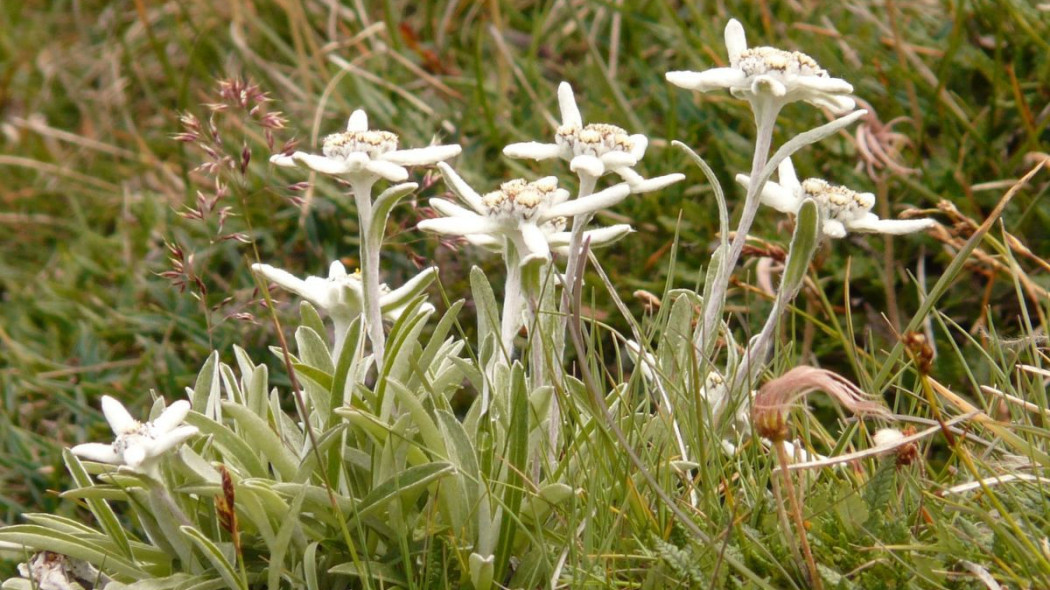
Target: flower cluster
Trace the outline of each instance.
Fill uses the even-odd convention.
[[[414,149],[398,150],[399,140],[398,136],[388,131],[368,129],[367,113],[360,109],[353,112],[348,121],[346,131],[329,135],[323,141],[322,156],[299,151],[289,154],[279,154],[271,157],[271,162],[278,166],[289,167],[301,166],[322,173],[337,176],[346,176],[352,182],[372,183],[381,178],[394,182],[402,182],[408,178],[407,166],[418,166],[431,165],[458,155],[462,149],[457,145],[437,145]]]
[[[725,41],[731,66],[710,69],[702,72],[676,71],[666,73],[667,81],[683,88],[705,92],[722,88],[727,89],[736,97],[755,103],[768,101],[779,106],[796,101],[804,101],[819,107],[827,108],[834,113],[845,113],[855,108],[855,101],[849,96],[853,91],[852,85],[840,78],[833,78],[808,55],[795,51],[789,51],[763,46],[748,49],[743,26],[735,19],[731,19],[725,30]]]
[[[567,82],[562,82],[557,90],[562,122],[555,132],[555,143],[526,142],[510,144],[502,151],[507,157],[540,160],[560,158],[569,162],[571,170],[579,175],[597,179],[608,173],[615,173],[631,186],[631,192],[640,193],[658,190],[684,178],[682,174],[672,174],[646,180],[633,169],[645,154],[649,140],[644,134],[631,134],[617,126],[605,123],[584,124],[571,87]]]
[[[809,178],[800,182],[797,177],[791,160],[787,157],[778,168],[779,182],[767,181],[760,194],[762,203],[784,213],[796,214],[804,199],[810,198],[816,202],[821,213],[822,223],[822,234],[830,238],[843,238],[850,232],[873,232],[887,234],[903,234],[926,230],[936,225],[932,219],[917,219],[891,220],[881,219],[871,211],[875,203],[875,195],[871,193],[860,193],[846,187],[833,184],[820,178]],[[746,175],[741,174],[736,177],[738,183],[746,187],[751,179]]]
[[[619,203],[631,193],[630,188],[622,183],[590,195],[571,200],[568,191],[558,187],[556,177],[545,177],[532,182],[519,179],[503,183],[498,190],[480,195],[447,164],[438,165],[452,192],[468,207],[462,207],[444,199],[431,199],[430,205],[446,217],[421,221],[417,227],[423,230],[445,235],[462,236],[477,245],[503,252],[508,245],[514,247],[522,265],[541,260],[549,260],[551,250],[563,250],[569,246],[569,234],[564,230],[567,218],[591,213]],[[591,231],[587,234],[596,246],[610,243],[632,231],[626,224]]]
[[[339,321],[348,323],[362,313],[364,296],[360,270],[349,274],[340,261],[334,261],[330,264],[328,277],[311,276],[301,279],[284,270],[265,264],[258,263],[251,266],[253,271],[282,288],[301,297]],[[410,301],[431,284],[436,276],[437,267],[431,267],[421,272],[397,289],[392,290],[385,284],[380,285],[381,294],[380,304],[385,320],[396,321]],[[433,309],[428,303],[426,309]]]

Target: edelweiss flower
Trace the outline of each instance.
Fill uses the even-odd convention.
[[[762,190],[760,197],[762,203],[784,213],[796,213],[805,198],[815,199],[821,214],[823,235],[834,238],[843,238],[849,231],[891,234],[904,234],[928,229],[936,223],[931,219],[883,220],[870,211],[876,201],[873,193],[858,193],[848,188],[830,183],[822,179],[812,178],[799,182],[791,161],[787,157],[778,168],[779,182],[767,181]],[[736,178],[738,183],[747,186],[750,178],[740,173]]]
[[[640,134],[629,135],[623,128],[603,123],[584,124],[571,87],[566,81],[559,84],[558,97],[562,121],[556,132],[555,143],[551,144],[536,142],[513,143],[505,147],[503,152],[507,157],[539,160],[559,158],[569,161],[572,172],[589,175],[595,179],[609,172],[617,174],[631,186],[631,190],[636,193],[654,191],[683,179],[684,175],[672,174],[646,180],[632,169],[644,155],[648,142],[647,136]]]
[[[846,80],[831,77],[809,56],[796,51],[786,51],[770,47],[748,48],[743,27],[737,19],[731,19],[725,28],[725,40],[731,67],[714,68],[702,72],[684,71],[667,72],[666,77],[669,82],[683,88],[705,92],[721,88],[728,89],[735,96],[752,102],[772,99],[777,106],[801,100],[836,113],[844,113],[854,109],[856,103],[849,96],[854,90]]]
[[[120,402],[110,396],[103,396],[101,402],[103,414],[117,438],[112,444],[92,443],[79,444],[71,449],[73,454],[93,461],[126,466],[136,472],[156,477],[159,457],[198,433],[197,427],[181,425],[190,409],[189,401],[180,400],[168,406],[155,421],[142,423],[134,419]]]
[[[298,151],[290,155],[280,154],[272,156],[270,161],[278,166],[289,167],[302,166],[322,173],[373,182],[379,178],[394,182],[402,182],[408,177],[407,166],[431,165],[455,156],[461,152],[460,145],[437,145],[416,149],[398,150],[399,136],[387,131],[368,129],[367,114],[362,110],[355,110],[349,119],[346,131],[329,135],[323,140],[322,155],[315,155]]]
[[[112,580],[91,564],[83,560],[50,551],[40,551],[32,556],[26,563],[20,563],[17,569],[22,578],[28,580],[26,586],[40,590],[82,590],[86,588],[104,587]],[[9,585],[5,582],[2,587],[22,587],[15,584]]]
[[[470,208],[461,207],[443,199],[431,199],[430,206],[447,217],[424,220],[416,226],[420,229],[446,235],[464,236],[482,246],[497,248],[508,242],[514,246],[523,266],[535,260],[549,260],[551,248],[559,249],[567,246],[569,241],[568,232],[563,231],[567,218],[590,213],[617,204],[631,193],[627,184],[621,183],[588,196],[569,201],[569,192],[558,187],[556,177],[547,177],[531,182],[519,179],[503,183],[499,189],[481,196],[445,163],[438,164],[451,190]],[[607,243],[630,232],[630,227],[615,226],[586,233],[594,244]]]
[[[295,293],[312,304],[326,311],[338,325],[348,324],[362,312],[364,297],[362,281],[359,271],[349,275],[340,261],[332,261],[327,278],[312,276],[303,280],[285,271],[266,264],[252,264],[253,271],[288,291]],[[396,320],[404,310],[407,304],[433,281],[436,276],[437,267],[431,267],[418,274],[398,289],[392,290],[384,284],[381,287],[380,305],[385,319]]]

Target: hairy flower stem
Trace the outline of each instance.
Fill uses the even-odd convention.
[[[358,212],[360,254],[365,318],[373,355],[378,372],[382,371],[384,356],[385,342],[380,301],[380,280],[379,271],[382,234],[378,235],[376,239],[370,235],[373,221],[372,198],[372,191],[374,180],[353,182],[352,191]]]
[[[147,486],[148,490],[149,506],[157,523],[161,528],[167,540],[178,555],[179,559],[188,565],[193,563],[192,550],[184,535],[180,532],[179,527],[193,527],[192,523],[172,497],[167,488],[159,479],[159,472],[147,476],[148,481]],[[166,515],[165,517],[157,517],[161,514]],[[171,529],[173,523],[175,528]]]
[[[709,360],[717,334],[717,328],[725,303],[729,280],[743,249],[747,236],[760,204],[759,194],[767,178],[760,175],[768,160],[776,118],[780,109],[780,105],[765,103],[753,103],[757,132],[751,172],[743,211],[728,253],[723,253],[707,300],[703,302],[704,309],[701,327],[694,345],[698,347],[702,358]]]
[[[501,321],[501,341],[502,351],[508,363],[513,359],[514,345],[514,340],[521,327],[521,316],[525,303],[525,297],[523,292],[522,271],[517,253],[511,254],[512,247],[507,249],[506,265],[507,269],[503,307]]]
[[[586,227],[593,217],[592,213],[574,216],[571,234],[565,276],[570,277],[574,276],[581,263],[581,250],[583,235]],[[593,194],[597,181],[596,176],[581,173],[579,177],[580,183],[577,199]],[[568,304],[574,294],[571,292],[572,286],[566,283],[563,288],[568,297],[562,299],[562,311],[567,321]]]
[[[568,256],[562,287],[563,294],[560,305],[560,310],[562,318],[561,327],[554,336],[554,359],[563,360],[566,341],[565,333],[567,329],[570,315],[570,302],[574,300],[576,294],[572,291],[577,283],[574,278],[581,266],[584,232],[593,217],[592,213],[573,217]],[[548,444],[550,462],[553,466],[559,448],[561,417],[560,404],[557,396],[552,397],[548,421]],[[598,178],[590,174],[580,173],[579,178],[580,182],[577,198],[582,198],[593,194]],[[533,346],[539,345],[538,340]],[[562,365],[557,365],[560,371]],[[582,281],[578,284],[582,287]]]
[[[809,576],[810,587],[816,590],[822,590],[822,581],[818,572],[806,534],[806,529],[796,491],[790,477],[789,468],[790,460],[788,456],[786,446],[783,440],[776,440],[773,444],[776,451],[782,488],[788,497],[790,507],[803,557]],[[785,536],[792,548],[792,552],[797,555],[799,550],[795,545],[793,536],[785,521],[783,501],[777,501],[777,507],[780,514]]]

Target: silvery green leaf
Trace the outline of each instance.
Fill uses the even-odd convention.
[[[300,326],[295,333],[295,337],[300,362],[313,366],[329,374],[335,372],[330,351],[324,339],[319,333],[308,327]]]
[[[414,298],[421,297],[427,299],[426,291],[438,276],[438,267],[431,267],[422,271],[397,288],[383,295],[382,300],[382,313],[386,314],[399,315],[406,312],[397,310],[408,305]],[[423,308],[430,308],[425,304]]]
[[[302,300],[299,305],[301,321],[301,326],[307,327],[313,330],[318,334],[327,334],[327,330],[321,317],[314,306],[306,300]]]
[[[453,357],[449,359],[464,376],[473,388],[480,391],[483,385],[484,377],[481,372],[474,363],[470,360],[457,357]],[[490,344],[493,342],[490,339]]]
[[[383,588],[397,587],[402,588],[409,585],[401,571],[387,564],[376,561],[363,561],[360,568],[354,562],[347,562],[331,567],[327,572],[333,574],[346,575],[362,579],[367,579],[372,581],[371,587],[375,587],[377,582]]]
[[[319,453],[323,461],[326,455],[334,446],[338,452],[343,450],[343,432],[346,428],[346,423],[338,423],[328,430],[315,436],[317,443],[316,452],[308,438],[307,445],[303,448],[301,461],[295,481],[305,481],[316,474],[317,467]],[[328,462],[337,461],[341,466],[342,462],[339,457],[333,457]]]
[[[288,449],[302,449],[304,444],[304,439],[307,435],[298,420],[298,415],[291,416],[282,409],[282,402],[285,398],[275,387],[270,393],[268,400],[269,406],[269,415],[262,418],[273,417],[273,428],[278,438],[282,440]],[[315,418],[316,414],[311,412],[309,418],[311,422],[316,422]]]
[[[97,485],[87,488],[76,488],[64,491],[58,495],[64,499],[77,500],[90,498],[108,501],[114,501],[125,502],[129,499],[126,491],[120,487],[108,485]]]
[[[548,418],[551,410],[554,393],[554,388],[551,386],[543,386],[532,391],[529,400],[530,408],[532,413],[531,422],[533,428],[537,428],[544,424]]]
[[[687,145],[676,140],[671,143],[686,152],[689,157],[702,171],[713,190],[719,215],[720,248],[724,251],[728,249],[728,237],[730,231],[728,209],[723,190],[714,172],[706,162],[706,161]]]
[[[500,473],[500,484],[504,486],[501,506],[511,513],[517,515],[524,494],[523,477],[528,468],[527,464],[529,453],[529,415],[531,411],[524,369],[520,363],[515,362],[510,373],[509,410],[510,424],[503,456],[505,457],[504,469]],[[501,519],[496,551],[495,579],[502,579],[511,555],[512,546],[518,523],[516,517],[505,517]]]
[[[293,367],[299,380],[299,385],[305,389],[308,384],[326,392],[331,392],[334,383],[333,376],[329,373],[312,365],[300,363],[293,363]],[[322,399],[327,401],[330,396],[316,391],[307,392],[312,402],[316,403]],[[325,404],[326,409],[330,404]]]
[[[375,444],[380,445],[385,444],[390,437],[392,427],[381,421],[374,415],[356,408],[346,407],[341,407],[334,412],[338,415],[344,417],[348,424],[352,426],[352,430],[367,437]],[[424,452],[415,445],[410,445],[407,450],[407,462],[412,465],[420,465],[428,463],[430,460]]]
[[[317,566],[318,562],[317,555],[317,550],[319,546],[319,542],[314,542],[309,545],[304,553],[303,564],[304,576],[307,590],[320,590],[320,586],[317,575]]]
[[[786,142],[771,156],[760,174],[760,178],[764,183],[785,159],[790,157],[800,149],[830,136],[866,115],[868,111],[862,110],[856,110],[820,126],[796,135]]]
[[[176,452],[183,469],[181,470],[184,477],[188,476],[207,483],[215,485],[221,484],[221,476],[217,470],[207,461],[197,453],[189,445],[181,445]]]
[[[226,401],[231,401],[244,404],[244,395],[239,382],[234,373],[231,367],[224,363],[220,363],[219,368],[220,380],[226,392]]]
[[[83,540],[71,534],[50,529],[39,525],[24,524],[8,526],[0,529],[0,542],[10,543],[29,548],[35,551],[50,551],[85,561],[101,569],[118,580],[131,581],[151,576],[126,559],[112,552],[105,552],[94,543]]]
[[[450,520],[455,530],[460,531],[467,538],[473,538],[474,522],[469,516],[476,507],[480,488],[485,485],[480,481],[479,467],[475,451],[463,426],[454,415],[446,411],[437,411],[438,425],[445,440],[449,459],[456,468],[457,473],[455,479],[457,486],[452,492],[459,493],[442,493],[442,497],[450,513]]]
[[[267,395],[269,387],[268,378],[268,367],[261,363],[248,373],[247,383],[244,389],[247,407],[261,417],[265,415],[267,404]]]
[[[192,407],[195,411],[215,419],[221,419],[219,406],[221,401],[220,396],[220,383],[218,370],[219,358],[218,351],[211,353],[199,372],[193,390],[188,392]]]
[[[241,507],[241,522],[251,524],[250,530],[254,529],[269,547],[276,543],[276,532],[275,527],[279,527],[287,517],[288,506],[280,496],[266,485],[242,485],[241,481],[234,478],[236,489],[236,501]]]
[[[724,300],[715,301],[711,296],[711,292],[715,284],[720,265],[724,264],[725,253],[729,251],[728,244],[724,248],[721,244],[711,256],[706,270],[703,294],[702,309],[706,310],[710,306],[715,306],[718,311],[715,317],[721,317],[725,304]],[[706,358],[711,358],[714,351],[714,345],[717,340],[718,330],[717,325],[710,334],[697,334],[697,341],[700,345],[700,353]],[[703,330],[702,321],[697,324],[698,332]],[[702,312],[701,318],[705,316]],[[703,342],[699,342],[702,337]]]
[[[224,425],[213,420],[196,411],[190,411],[184,422],[198,428],[201,434],[210,437],[214,445],[220,450],[224,461],[229,462],[247,476],[256,477],[265,477],[268,473],[268,469],[263,465],[255,451],[240,437]]]
[[[459,313],[465,303],[462,299],[453,303],[437,323],[430,335],[427,343],[417,361],[419,367],[432,372],[436,370],[436,365],[443,363],[446,359],[437,357],[439,351],[443,350],[447,334],[456,323]],[[415,387],[415,381],[418,377],[414,376],[406,385],[411,388]]]
[[[87,498],[86,503],[105,533],[116,545],[123,556],[131,558],[132,554],[127,533],[106,501],[98,498]],[[73,480],[74,485],[81,488],[89,488],[94,485],[85,469],[77,457],[71,453],[69,449],[63,449],[62,458]]]
[[[470,270],[470,277],[471,289],[477,320],[478,349],[482,355],[479,360],[482,367],[487,367],[495,350],[493,343],[500,342],[500,314],[491,285],[484,273],[479,267],[475,266]]]
[[[489,590],[492,586],[494,575],[494,562],[495,556],[490,554],[485,557],[477,553],[471,553],[468,560],[469,569],[471,582],[476,590]]]
[[[231,415],[242,430],[245,436],[273,466],[278,475],[285,480],[289,480],[295,477],[298,467],[298,461],[293,453],[285,447],[283,442],[276,435],[267,422],[246,408],[237,404],[225,403],[222,409]]]
[[[351,404],[353,390],[352,385],[356,378],[357,365],[360,361],[360,351],[363,344],[362,318],[360,316],[352,321],[349,327],[343,347],[337,360],[330,391],[330,407],[333,411],[338,406]]]
[[[539,490],[538,494],[529,497],[522,505],[521,513],[532,518],[535,523],[542,523],[550,513],[553,508],[565,502],[575,494],[571,486],[559,482],[546,485]]]
[[[295,338],[297,345],[301,364],[309,366],[327,375],[329,379],[324,383],[316,383],[311,379],[300,384],[312,403],[314,409],[322,412],[322,417],[327,419],[327,413],[330,406],[331,376],[334,370],[331,354],[323,338],[316,332],[309,328],[300,326],[295,333]]]
[[[812,199],[806,199],[802,204],[796,216],[796,227],[791,241],[782,281],[778,295],[778,299],[781,293],[785,294],[787,303],[793,300],[801,286],[819,242],[821,221],[819,212],[816,202]]]
[[[171,509],[170,503],[164,500],[163,495],[167,493],[159,483],[153,483],[151,488],[146,495],[144,505],[148,507],[148,517],[155,522],[157,530],[161,536],[152,538],[155,544],[162,540],[168,547],[160,545],[164,549],[177,555],[182,563],[181,567],[195,572],[199,571],[197,558],[193,554],[191,546],[181,534],[179,530],[182,524]],[[145,515],[141,509],[138,514],[141,521],[146,521]],[[142,498],[136,494],[135,498]]]
[[[256,365],[245,350],[236,344],[234,344],[233,347],[234,355],[237,365],[239,373],[243,376],[248,374],[253,370]]]
[[[54,514],[36,513],[24,514],[23,517],[27,522],[41,525],[53,530],[76,535],[82,538],[96,540],[105,537],[102,533],[78,521],[68,517]]]
[[[305,493],[300,491],[292,501],[283,517],[275,541],[270,547],[270,554],[268,562],[268,588],[280,588],[281,573],[285,570],[285,556],[289,551],[289,547],[296,536],[302,543],[301,535],[292,535],[299,530],[300,515]],[[294,569],[294,561],[289,569]]]
[[[435,375],[430,383],[430,388],[436,397],[433,401],[436,407],[443,409],[449,409],[449,403],[448,399],[458,390],[466,374],[462,368],[458,365],[450,362],[448,366]],[[459,345],[464,344],[460,341]]]
[[[196,575],[191,575],[183,573],[179,573],[169,576],[142,580],[128,584],[117,582],[110,582],[101,590],[222,590],[226,588],[226,582],[218,576]]]
[[[422,309],[423,299],[418,299],[409,305],[392,327],[387,343],[387,350],[385,361],[380,380],[376,388],[376,394],[382,401],[381,416],[388,416],[392,410],[392,399],[385,394],[385,385],[388,379],[392,379],[402,382],[406,381],[410,374],[412,358],[417,358],[421,349],[419,342],[419,335],[426,324],[426,320],[433,311],[432,307],[428,309]]]
[[[656,350],[659,367],[663,374],[669,376],[684,375],[692,362],[693,341],[691,332],[691,328],[694,316],[695,296],[682,295],[676,296],[673,291],[667,297],[674,297],[666,323],[661,334],[659,345]]]
[[[406,497],[410,498],[414,497],[432,483],[448,475],[454,473],[455,469],[452,464],[445,462],[431,462],[399,470],[377,486],[361,500],[354,515],[357,519],[362,518],[371,513],[387,508],[387,504],[394,501],[398,501]]]
[[[284,497],[294,499],[299,496],[303,496],[304,510],[312,512],[318,517],[335,524],[338,522],[332,511],[332,506],[328,490],[321,486],[297,483],[271,483],[273,490]],[[336,494],[335,498],[339,510],[345,515],[351,515],[356,508],[356,501]]]
[[[190,526],[183,526],[179,528],[185,536],[197,546],[230,588],[235,588],[239,590],[248,590],[245,581],[236,572],[230,562],[216,544],[195,528]]]
[[[411,391],[394,379],[389,379],[388,384],[394,392],[395,397],[400,403],[401,411],[407,410],[420,434],[427,451],[441,458],[447,458],[447,452],[444,439],[434,420],[424,407],[422,402],[415,392]]]
[[[386,223],[390,212],[404,197],[410,194],[419,186],[415,183],[409,182],[391,186],[376,197],[373,202],[373,212],[372,225],[368,230],[368,238],[371,243],[379,243],[385,231]]]

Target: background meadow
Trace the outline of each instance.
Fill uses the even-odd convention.
[[[966,459],[939,434],[921,443],[918,461],[898,468],[891,459],[869,460],[867,469],[816,470],[808,475],[807,516],[814,550],[846,587],[1050,587],[1050,504],[1045,481],[955,490],[975,480],[969,459],[983,477],[1006,474],[1044,477],[1049,466],[1030,459],[1047,451],[1047,315],[1050,311],[1049,174],[1041,170],[1023,185],[982,240],[966,242],[1008,191],[1050,153],[1050,6],[1036,2],[754,2],[590,1],[358,2],[8,2],[0,5],[0,503],[6,525],[33,511],[84,518],[84,507],[57,495],[69,487],[61,449],[109,436],[97,402],[106,393],[144,414],[154,396],[181,398],[213,349],[231,363],[233,343],[272,367],[271,385],[289,387],[279,360],[268,352],[275,329],[248,267],[256,258],[303,275],[322,274],[331,259],[357,266],[357,226],[352,204],[334,182],[273,168],[267,158],[291,143],[311,152],[357,108],[365,108],[374,127],[397,131],[404,146],[459,142],[456,170],[483,191],[511,178],[552,174],[551,167],[501,156],[506,143],[549,139],[558,119],[556,84],[570,81],[585,119],[611,122],[651,138],[641,174],[686,173],[687,180],[652,194],[633,196],[598,220],[632,224],[638,231],[598,256],[633,315],[659,327],[660,309],[649,296],[700,285],[719,227],[711,187],[673,140],[688,144],[711,164],[733,208],[744,195],[732,176],[749,169],[754,124],[746,104],[724,93],[692,94],[665,83],[667,70],[704,69],[725,61],[722,31],[730,16],[743,21],[751,43],[800,50],[852,84],[869,117],[794,157],[800,175],[825,177],[878,195],[877,213],[886,218],[915,207],[943,224],[929,233],[905,237],[852,236],[822,249],[778,346],[772,376],[802,362],[837,370],[863,388],[893,380],[885,401],[921,431],[934,416],[920,375],[898,342],[920,307],[928,308],[920,327],[935,351],[928,374],[996,423],[965,426]],[[608,510],[601,534],[574,537],[569,586],[661,587],[744,584],[708,559],[629,463],[610,451],[609,464],[572,486],[586,490],[588,506]],[[737,536],[732,549],[758,576],[779,588],[802,585],[804,577],[777,567],[789,550],[772,512],[761,500],[734,508],[717,488],[741,479],[751,499],[763,497],[769,461],[758,448],[740,458],[715,460],[699,476],[706,523]],[[468,293],[470,268],[479,264],[499,288],[499,258],[416,231],[429,199],[448,190],[435,171],[416,168],[412,177],[422,188],[391,215],[382,261],[385,280],[396,285],[431,263],[440,267],[441,285],[430,290],[439,314]],[[782,254],[790,235],[782,216],[761,212],[726,306],[742,336],[758,330],[769,309],[759,257]],[[630,373],[608,333],[628,326],[603,290],[595,289],[584,301],[599,322],[591,363],[616,376]],[[822,401],[806,414],[805,441],[822,454],[845,453],[854,432]],[[779,118],[776,143],[825,121],[816,109],[795,103]],[[299,317],[295,298],[277,294],[277,313],[287,325]],[[215,175],[201,164],[230,161],[244,172]],[[473,301],[459,313],[465,336],[473,335]],[[650,468],[671,490],[676,481],[655,458]],[[1019,436],[1028,449],[1004,446],[1001,428]],[[197,141],[184,140],[190,115],[202,125]],[[453,402],[464,412],[474,393],[467,387]],[[940,400],[954,416],[970,412]]]

